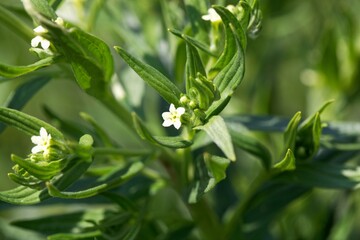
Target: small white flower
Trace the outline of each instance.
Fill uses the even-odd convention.
[[[36,146],[32,148],[31,152],[34,154],[41,152],[43,152],[43,155],[46,156],[49,154],[51,142],[51,135],[47,133],[46,129],[42,127],[41,127],[39,136],[33,136],[32,135],[31,140]]]
[[[216,23],[221,22],[221,18],[218,14],[213,8],[209,8],[208,10],[208,14],[207,15],[203,15],[202,18],[203,20],[207,21],[211,21],[212,23]]]
[[[38,47],[39,43],[43,49],[46,50],[50,47],[50,41],[41,36],[38,36],[34,37],[31,41],[31,46],[34,48]]]
[[[39,26],[32,30],[38,35],[44,34],[48,32],[48,30],[40,25]]]
[[[180,117],[185,113],[185,109],[186,108],[182,107],[175,108],[174,104],[171,104],[169,110],[169,112],[166,112],[162,113],[162,116],[164,120],[162,126],[167,127],[174,125],[175,128],[178,129],[180,128],[182,123],[181,122]]]

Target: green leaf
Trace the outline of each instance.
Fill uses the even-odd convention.
[[[110,82],[112,76],[114,71],[114,65],[112,56],[109,48],[105,42],[98,38],[90,34],[85,32],[78,28],[72,28],[69,33],[72,38],[78,43],[86,54],[86,56],[90,58],[94,63],[96,63],[103,72],[104,76],[104,82]]]
[[[20,205],[27,205],[36,204],[41,202],[51,197],[48,192],[48,189],[43,187],[42,189],[35,189],[23,186],[20,186],[13,189],[8,190],[0,192],[0,201],[8,202],[8,203]],[[70,161],[61,177],[53,179],[49,182],[58,189],[63,190],[68,187],[84,174],[91,164],[91,159],[87,161],[87,160],[76,158]]]
[[[195,38],[189,36],[175,29],[168,29],[168,31],[169,31],[175,35],[183,39],[187,43],[198,49],[199,49],[208,54],[215,57],[216,55],[210,51],[210,47],[199,41]]]
[[[221,157],[208,154],[204,154],[204,159],[210,178],[209,184],[204,191],[205,193],[214,188],[217,183],[226,178],[226,170],[230,163],[230,160],[226,158]]]
[[[295,154],[296,158],[305,160],[311,158],[318,152],[320,145],[320,139],[322,131],[322,126],[320,116],[321,112],[323,112],[328,105],[334,101],[328,101],[319,109],[320,110],[305,120],[300,126],[298,130],[298,134],[296,144],[296,150]]]
[[[97,195],[98,194],[116,187],[122,184],[132,178],[137,174],[143,169],[144,165],[142,162],[135,162],[128,166],[126,170],[121,176],[114,179],[110,181],[88,189],[75,192],[63,192],[58,189],[55,184],[50,183],[52,182],[47,182],[47,187],[50,195],[54,197],[73,199],[77,199],[86,198]]]
[[[49,82],[51,78],[47,76],[41,77],[42,76],[31,79],[18,87],[16,89],[10,96],[5,104],[8,108],[10,108],[19,110],[20,109],[30,100],[32,96],[38,92],[41,88]]]
[[[289,181],[309,187],[315,187],[335,189],[356,189],[360,187],[360,167],[352,168],[331,163],[310,162],[312,163],[300,164],[298,165],[295,171],[280,176],[285,181]]]
[[[227,158],[233,161],[237,160],[236,159],[231,137],[226,125],[222,117],[218,116],[214,116],[203,126],[201,126],[194,128],[205,131],[212,140],[223,152]]]
[[[195,166],[195,175],[193,185],[190,191],[188,199],[188,203],[195,203],[207,192],[214,188],[219,181],[223,180],[226,176],[226,170],[230,163],[230,160],[228,159],[216,156],[213,156],[207,153],[202,154],[204,155],[198,157],[194,162]]]
[[[30,15],[36,15],[40,14],[46,17],[51,20],[51,19],[54,20],[58,17],[57,16],[55,12],[51,7],[48,1],[46,0],[23,0],[23,3],[26,10]]]
[[[66,164],[66,160],[63,159],[55,161],[47,162],[35,162],[29,160],[31,159],[23,159],[15,155],[12,155],[11,158],[13,162],[14,162],[25,169],[28,173],[37,178],[41,180],[48,180],[50,179],[57,174],[64,168]]]
[[[119,47],[115,47],[115,49],[123,59],[142,79],[159,93],[168,103],[172,103],[176,106],[178,106],[180,102],[179,101],[181,93],[177,86],[157,70],[149,65],[142,62],[132,56],[123,49]]]
[[[58,47],[66,57],[66,59],[71,66],[77,82],[81,88],[91,95],[99,98],[103,98],[107,90],[107,87],[111,79],[113,72],[113,59],[109,48],[106,43],[92,35],[89,34],[77,28],[72,28],[68,31],[61,29],[51,28],[49,24],[48,27],[52,34],[54,39],[54,45]]]
[[[273,167],[276,172],[281,171],[279,172],[286,171],[290,171],[295,169],[296,167],[296,163],[294,155],[291,150],[292,149],[288,149],[288,150],[285,156],[281,161],[274,165],[274,167]]]
[[[241,126],[241,130],[240,132],[238,127],[235,131],[236,127],[232,128],[230,124],[230,134],[233,142],[235,146],[259,158],[260,159],[262,164],[266,170],[270,170],[272,163],[272,159],[271,154],[267,147],[264,145],[258,140],[249,134],[247,128],[246,130],[245,126]],[[239,127],[239,124],[236,125]]]
[[[192,83],[199,73],[203,76],[206,76],[206,72],[198,52],[197,51],[191,44],[187,43],[186,46],[187,59],[186,64],[186,92],[189,93],[192,86]]]
[[[301,119],[301,112],[297,112],[289,122],[285,131],[284,136],[284,148],[287,153],[288,149],[295,151],[295,146],[298,129],[299,124]]]
[[[5,108],[0,107],[0,122],[2,122],[8,125],[12,126],[29,135],[35,135],[35,136],[39,135],[40,128],[43,127],[47,130],[47,132],[51,134],[52,138],[62,140],[64,140],[62,133],[55,128],[49,124],[36,118],[29,115],[13,109]]]
[[[113,59],[109,48],[105,42],[98,38],[92,35],[87,33],[76,27],[72,27],[68,29],[36,15],[35,18],[49,31],[48,36],[49,39],[59,53],[63,55],[65,59],[71,66],[77,82],[81,88],[91,95],[101,99],[104,97],[108,90],[108,85],[111,79],[114,70],[113,67]]]
[[[147,128],[142,122],[136,114],[137,113],[133,113],[133,119],[135,128],[137,132],[141,138],[150,142],[154,144],[171,148],[184,148],[188,147],[192,145],[192,142],[186,140],[179,136],[174,137],[166,136],[153,136]]]
[[[213,115],[218,114],[227,104],[231,96],[242,80],[244,75],[245,63],[244,51],[245,47],[244,39],[246,39],[245,33],[237,20],[230,11],[223,7],[214,7],[215,9],[221,17],[225,26],[226,38],[224,50],[213,68],[209,71],[209,78],[211,79],[214,77],[213,81],[215,86],[220,93],[221,96],[219,100],[215,101],[206,112],[207,118],[208,119]]]
[[[25,66],[14,66],[2,64],[0,64],[0,76],[2,76],[8,78],[13,78],[32,72],[38,69],[43,67],[48,66],[54,63],[54,58],[52,57],[47,57],[49,58],[42,59],[32,64]]]

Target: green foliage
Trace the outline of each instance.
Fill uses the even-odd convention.
[[[0,4],[0,34],[7,36],[0,40],[0,85],[4,102],[0,108],[0,151],[10,153],[7,159],[1,154],[1,163],[13,185],[0,184],[0,239],[13,239],[219,239],[358,239],[358,205],[360,134],[356,112],[360,92],[358,87],[360,51],[356,45],[360,35],[357,25],[360,19],[355,9],[360,6],[356,1],[288,1],[260,2],[256,0],[224,1],[187,0],[183,2],[162,0],[140,1],[113,0],[109,1],[26,0],[20,1],[3,0]],[[35,205],[33,215],[25,217],[18,205]],[[294,60],[288,57],[295,53],[300,54]]]

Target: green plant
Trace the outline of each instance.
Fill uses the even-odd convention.
[[[22,156],[12,154],[13,171],[7,176],[19,186],[0,192],[1,203],[4,209],[16,209],[15,205],[33,205],[37,208],[47,207],[56,214],[12,221],[0,220],[0,236],[6,239],[83,239],[244,239],[292,238],[333,239],[358,235],[348,226],[356,223],[356,210],[341,221],[336,221],[337,201],[326,204],[327,209],[315,216],[309,203],[314,199],[314,205],[321,205],[332,192],[321,192],[317,189],[356,189],[360,180],[360,173],[356,161],[359,150],[357,125],[320,120],[333,101],[327,101],[306,118],[298,111],[291,119],[274,116],[261,116],[249,110],[226,115],[226,110],[237,105],[230,101],[239,99],[236,91],[244,78],[249,36],[254,39],[260,32],[262,20],[261,8],[257,0],[244,0],[231,4],[219,0],[210,8],[210,2],[200,0],[170,1],[163,0],[155,1],[76,1],[78,23],[58,17],[57,12],[68,1],[56,0],[25,0],[0,2],[0,20],[20,38],[31,45],[30,51],[38,58],[32,63],[25,65],[0,64],[1,84],[16,82],[14,90],[0,111],[1,132],[9,125],[28,135],[34,146]],[[91,114],[81,110],[80,120],[70,121],[55,108],[47,105],[42,108],[48,120],[44,121],[21,110],[44,87],[60,79],[65,79],[76,83],[86,101],[100,103],[100,107]],[[296,214],[307,219],[327,219],[326,226],[304,227],[306,233],[291,232],[286,219],[293,219]],[[349,81],[347,85],[331,85],[340,95],[345,88],[353,102],[357,92],[349,90],[356,72],[352,67],[350,75],[343,72]],[[107,124],[101,115],[105,109],[112,113]],[[317,70],[333,76],[325,64]],[[348,198],[351,206],[355,207],[356,194]],[[65,95],[57,101],[59,108],[64,107]],[[97,21],[101,22],[101,34],[95,31]],[[65,213],[73,207],[78,210]],[[355,56],[348,61],[357,62]]]

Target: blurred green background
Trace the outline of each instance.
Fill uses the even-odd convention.
[[[243,114],[272,115],[290,117],[297,111],[302,111],[305,116],[312,114],[327,100],[336,100],[322,115],[324,120],[358,122],[360,118],[360,13],[360,0],[302,0],[261,0],[260,4],[263,14],[262,30],[257,38],[249,40],[246,55],[246,75],[242,83],[224,114]],[[128,1],[115,0],[97,1],[65,0],[58,13],[65,19],[78,25],[105,40],[110,46],[121,45],[156,66],[168,75],[174,76],[174,64],[173,60],[176,38],[169,35],[166,29],[170,27],[182,30],[187,22],[183,1],[167,0],[166,6],[173,10],[170,21],[165,21],[162,16],[164,5],[161,0],[142,1],[138,0]],[[339,224],[332,230],[331,239],[342,239],[343,235],[355,240],[360,234],[355,225],[360,223],[359,194],[325,190],[317,190],[290,205],[274,226],[273,231],[284,239],[323,239],[316,235],[316,229],[325,226],[329,218],[336,218]],[[85,95],[74,82],[60,76],[55,78],[38,93],[25,107],[22,111],[43,119],[47,119],[42,107],[47,106],[64,119],[81,123],[78,113],[84,111],[89,113],[104,126],[117,141],[124,145],[131,145],[131,140],[120,122],[114,125],[113,116],[91,97]],[[144,86],[137,76],[125,69],[124,63],[114,53],[115,63],[119,78],[126,91],[134,93],[126,99],[136,108],[143,112],[146,119],[158,124],[154,129],[162,127],[160,117],[148,115],[158,103],[153,91]],[[22,38],[0,21],[0,61],[7,64],[24,65],[34,62],[38,59],[29,52],[30,40]],[[8,180],[6,173],[11,171],[10,154],[26,155],[31,149],[30,139],[13,129],[7,129],[0,137],[0,190],[7,189],[14,185]],[[235,186],[241,193],[257,172],[259,166],[251,161],[238,161],[236,169],[241,173]],[[0,80],[0,104],[4,105],[14,89],[27,79],[20,78],[7,81]],[[2,4],[19,16],[33,28],[32,23],[21,9],[21,1],[3,0]],[[95,4],[100,4],[102,8],[94,18],[92,9]],[[212,1],[212,3],[235,4],[237,1]],[[271,138],[264,138],[276,153],[276,144],[270,143]],[[329,208],[336,206],[335,216],[329,216]],[[151,100],[145,101],[141,97],[142,91],[146,91],[145,98]],[[355,158],[350,164],[356,164],[359,159]],[[176,26],[167,26],[171,22]],[[285,226],[292,226],[291,231]],[[243,158],[251,158],[244,154]]]

